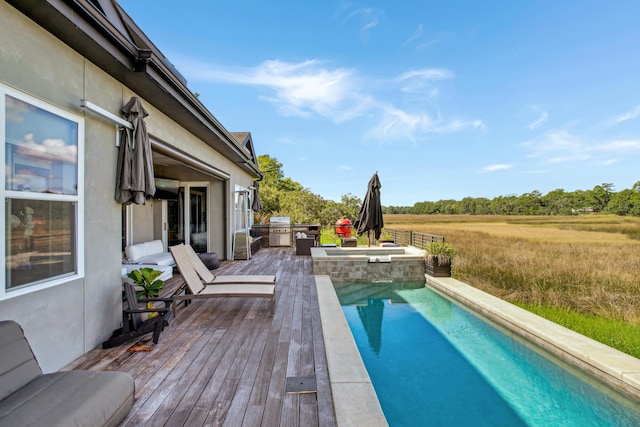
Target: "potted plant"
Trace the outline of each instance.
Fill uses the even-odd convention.
[[[164,285],[164,280],[155,280],[164,273],[159,270],[155,270],[148,267],[144,267],[140,269],[131,271],[128,275],[137,287],[136,292],[138,298],[157,298],[160,291]],[[147,302],[147,308],[154,308],[153,303],[151,302]]]
[[[455,251],[452,245],[442,242],[432,242],[424,248],[426,252],[425,259],[425,269],[427,274],[434,277],[451,277],[451,265],[452,259],[455,254]]]

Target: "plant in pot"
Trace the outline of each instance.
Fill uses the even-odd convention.
[[[444,242],[432,242],[424,248],[426,252],[425,259],[425,269],[427,274],[436,277],[447,277],[451,276],[451,265],[452,259],[455,255],[455,251],[452,245]]]
[[[128,276],[134,283],[138,287],[143,289],[137,289],[137,298],[156,298],[164,285],[164,280],[157,280],[157,278],[164,273],[162,271],[153,269],[148,267],[145,267],[138,270],[134,270],[129,273]],[[147,302],[147,308],[154,308],[153,303],[151,302]]]

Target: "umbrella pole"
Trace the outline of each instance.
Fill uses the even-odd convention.
[[[368,235],[368,247],[372,246],[371,245],[370,235],[370,231],[369,230],[367,231]]]

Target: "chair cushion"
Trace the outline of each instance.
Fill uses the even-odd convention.
[[[113,371],[69,371],[42,375],[38,377],[19,390],[0,402],[0,427],[21,425],[38,426],[117,426],[127,415],[134,403],[134,380],[128,373]]]
[[[165,266],[175,266],[175,261],[170,252],[163,252],[161,253],[157,253],[149,255],[140,258],[135,262],[145,264],[153,264]]]
[[[1,321],[0,326],[0,400],[4,399],[12,393],[24,386],[37,377],[42,374],[41,370],[20,325],[13,321]]]
[[[165,251],[161,240],[154,240],[147,242],[131,245],[125,248],[125,254],[128,261],[131,262],[145,264],[155,264],[160,265],[175,266],[175,262],[171,254],[167,251]]]
[[[199,253],[198,256],[209,270],[211,270],[216,269],[220,267],[219,259],[216,252],[212,252],[210,253]]]
[[[141,258],[158,253],[164,252],[164,248],[161,239],[152,241],[136,244],[125,247],[125,253],[128,260],[136,262]]]

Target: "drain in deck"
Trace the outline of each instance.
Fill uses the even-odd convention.
[[[286,385],[285,389],[286,393],[290,394],[299,393],[297,394],[312,393],[317,393],[317,385],[315,376],[302,376],[298,377],[286,377]]]

